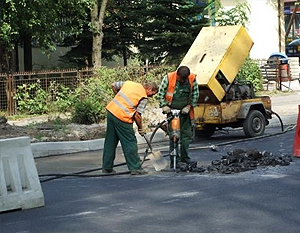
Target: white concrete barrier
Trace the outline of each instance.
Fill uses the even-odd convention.
[[[289,60],[290,71],[291,79],[291,83],[285,82],[282,90],[285,91],[290,90],[287,88],[285,87],[291,87],[289,88],[295,91],[296,90],[300,90],[300,77],[299,75],[300,71],[299,62],[299,58],[297,57],[290,57]]]
[[[38,175],[33,156],[31,149],[30,138],[28,137],[20,137],[18,138],[4,139],[0,141],[0,212],[18,209],[26,209],[44,206],[44,197]]]
[[[299,58],[297,57],[290,57],[289,60],[290,73],[292,80],[299,79],[299,74],[300,70],[299,63]]]

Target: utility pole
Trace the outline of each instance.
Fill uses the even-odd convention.
[[[294,6],[295,6],[294,10],[288,24],[285,36],[285,38],[287,38],[290,32],[292,25],[293,25],[297,10],[298,10],[298,7],[300,2],[298,1],[296,1]]]
[[[278,9],[278,28],[279,44],[279,50],[281,53],[281,46],[282,48],[281,43],[281,14],[282,16],[281,9],[281,0],[276,1],[279,3],[277,3]]]

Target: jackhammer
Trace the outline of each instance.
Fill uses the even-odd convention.
[[[180,110],[175,109],[171,109],[171,114],[172,118],[170,120],[170,133],[169,137],[173,144],[173,149],[174,150],[170,151],[170,156],[171,162],[173,159],[173,165],[175,172],[177,166],[176,159],[179,154],[180,148],[180,142],[179,144],[180,138],[180,118],[179,113],[180,115]]]
[[[166,119],[162,121],[155,126],[149,126],[151,127],[155,127],[155,128],[150,137],[149,142],[151,143],[154,136],[158,129],[162,129],[169,137],[170,141],[170,147],[172,144],[172,148],[169,148],[169,154],[171,163],[173,166],[174,171],[178,171],[177,168],[183,171],[190,171],[194,170],[197,166],[196,162],[190,163],[192,164],[187,164],[184,166],[177,166],[176,159],[180,154],[180,118],[181,110],[175,109],[171,109],[171,110]],[[145,151],[148,151],[148,147],[147,150]]]

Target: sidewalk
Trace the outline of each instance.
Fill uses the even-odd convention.
[[[300,104],[300,91],[294,91],[292,92],[283,92],[279,94],[270,95],[272,103],[272,110],[281,116],[292,115],[297,115],[298,113],[298,107]]]

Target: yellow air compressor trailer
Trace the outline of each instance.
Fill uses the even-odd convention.
[[[263,96],[259,97],[255,96],[252,83],[248,81],[237,81],[236,76],[248,55],[253,45],[252,40],[243,26],[229,26],[203,27],[179,66],[184,65],[189,67],[192,73],[196,73],[200,94],[197,107],[195,109],[196,134],[201,137],[208,137],[212,136],[217,128],[220,129],[227,127],[237,128],[242,126],[246,136],[251,137],[259,136],[263,134],[270,118],[271,120],[271,99],[267,96]]]

